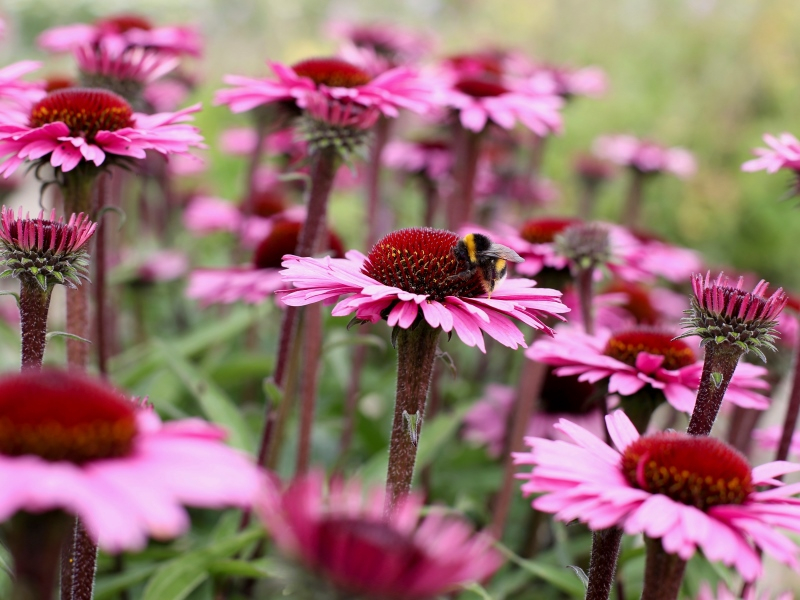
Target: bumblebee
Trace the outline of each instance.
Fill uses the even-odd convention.
[[[497,284],[507,275],[507,262],[521,263],[525,260],[511,249],[503,245],[494,243],[485,235],[477,233],[470,233],[463,237],[452,250],[452,254],[460,261],[467,264],[467,268],[451,277],[467,280],[473,277],[475,273],[479,273],[484,290],[490,297]]]

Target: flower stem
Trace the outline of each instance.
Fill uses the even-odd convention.
[[[297,452],[296,471],[297,476],[303,475],[307,472],[310,460],[312,427],[313,423],[319,370],[321,361],[321,353],[323,334],[321,305],[317,303],[306,307],[304,314],[304,330],[303,367],[304,373],[301,388],[300,421]]]
[[[709,435],[719,411],[723,398],[743,351],[738,347],[731,344],[719,344],[711,342],[705,346],[705,359],[696,401],[687,431],[690,435],[705,436]]]
[[[794,432],[800,413],[800,336],[795,346],[794,357],[793,380],[787,410],[785,417],[780,441],[778,447],[775,460],[780,461],[786,460],[788,456]]]
[[[525,449],[523,441],[536,401],[539,397],[547,371],[547,364],[525,359],[514,405],[506,430],[510,431],[509,446],[504,452],[505,460],[503,481],[494,502],[492,520],[489,531],[497,540],[501,540],[504,532],[513,495],[515,478],[517,468],[515,464],[511,453]]]
[[[620,528],[613,527],[593,532],[589,571],[588,576],[589,580],[585,600],[608,600],[613,585],[623,532]]]
[[[423,193],[424,209],[423,223],[425,227],[433,227],[438,207],[438,188],[435,181],[425,176],[420,176],[420,185]]]
[[[432,327],[422,319],[415,328],[400,329],[397,339],[398,362],[395,407],[390,444],[387,478],[387,494],[385,512],[391,514],[399,500],[409,493],[414,470],[419,436],[423,422],[426,399],[431,380],[440,329]]]
[[[631,182],[626,199],[622,221],[626,228],[634,228],[638,225],[640,217],[643,194],[644,183],[646,175],[642,172],[632,168],[632,177]]]
[[[668,553],[664,550],[660,540],[645,537],[645,544],[647,551],[644,578],[644,585],[641,600],[675,600],[678,596],[686,566],[686,562],[677,555]]]
[[[594,266],[588,266],[586,267],[578,267],[578,271],[575,277],[576,286],[584,329],[586,335],[594,335],[593,295],[593,286]]]
[[[13,559],[13,584],[10,600],[51,600],[55,594],[59,557],[62,545],[69,532],[69,524],[73,520],[59,510],[36,514],[19,512],[4,525],[6,545]]]
[[[474,187],[480,153],[481,134],[470,131],[458,125],[454,133],[455,179],[455,189],[453,194],[449,197],[447,205],[448,217],[448,227],[456,232],[460,226],[472,220],[474,207]]]
[[[368,230],[366,248],[371,248],[381,233],[382,226],[380,195],[380,178],[382,170],[382,155],[388,139],[391,122],[387,117],[381,116],[375,124],[373,130],[373,139],[370,156],[366,174],[367,202],[367,220]]]
[[[344,407],[342,434],[340,439],[339,452],[336,465],[333,469],[334,473],[340,473],[343,469],[352,441],[355,428],[358,410],[358,402],[360,391],[361,376],[367,357],[367,344],[359,344],[354,348],[351,368],[350,381]],[[365,329],[369,327],[368,323],[360,328],[359,335],[368,335]]]
[[[98,182],[97,204],[95,214],[95,220],[98,224],[94,237],[95,247],[93,264],[94,268],[93,287],[95,303],[95,324],[97,359],[98,370],[103,378],[107,377],[108,370],[107,365],[109,349],[107,329],[109,312],[106,300],[106,272],[107,260],[106,256],[107,244],[106,227],[102,221],[101,211],[107,203],[108,174],[104,173],[99,177]]]
[[[21,366],[23,370],[28,369],[41,370],[46,345],[47,322],[52,286],[45,291],[34,281],[22,280],[20,290],[21,344]]]

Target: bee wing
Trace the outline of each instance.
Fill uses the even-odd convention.
[[[486,255],[495,258],[504,259],[510,262],[519,263],[524,262],[524,260],[520,255],[510,248],[500,244],[492,243],[489,249],[482,253]]]

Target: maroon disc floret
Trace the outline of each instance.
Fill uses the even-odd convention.
[[[284,255],[295,253],[301,229],[303,223],[288,221],[275,223],[267,237],[260,242],[254,254],[253,262],[257,269],[279,269]],[[329,232],[324,250],[331,250],[333,258],[341,258],[344,254],[344,249],[341,241],[334,233]]]
[[[73,137],[82,136],[91,142],[99,131],[116,131],[133,125],[133,111],[129,104],[120,96],[109,91],[91,88],[65,88],[53,92],[40,101],[32,108],[29,125],[35,128],[41,127],[50,123],[62,122],[69,127],[69,135]]]
[[[746,459],[736,450],[717,439],[674,432],[661,432],[640,438],[626,447],[622,457],[622,471],[630,484],[651,493],[660,493],[676,501],[704,510],[720,505],[744,503],[753,491],[751,468]]]
[[[458,90],[467,95],[478,98],[493,97],[499,96],[509,92],[508,88],[492,80],[480,78],[462,78],[453,86]]]
[[[476,272],[470,276],[464,276],[470,265],[457,259],[453,252],[459,240],[459,236],[453,232],[429,228],[410,228],[392,232],[377,242],[368,255],[362,270],[364,274],[388,286],[398,288],[417,295],[426,295],[441,303],[447,296],[474,297],[484,294],[484,290],[480,275]]]
[[[520,230],[520,236],[530,243],[538,244],[554,242],[555,236],[561,233],[568,227],[581,221],[569,218],[542,218],[529,220],[523,224]]]
[[[631,366],[636,366],[636,359],[642,352],[665,357],[661,367],[668,370],[676,370],[693,364],[696,358],[692,349],[685,343],[680,340],[675,340],[671,334],[654,329],[642,327],[616,333],[608,340],[604,354]]]
[[[358,67],[338,58],[310,58],[297,63],[291,67],[298,76],[309,78],[318,85],[325,85],[329,87],[340,87],[351,88],[365,85],[371,81],[371,76]]]

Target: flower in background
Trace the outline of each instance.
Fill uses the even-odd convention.
[[[741,167],[743,171],[750,172],[764,170],[770,173],[774,173],[781,169],[788,169],[796,172],[800,171],[800,142],[790,133],[785,132],[776,136],[766,134],[762,137],[768,148],[756,148],[753,152],[758,158],[745,162]]]
[[[579,381],[577,377],[557,377],[551,367],[548,371],[538,399],[538,406],[526,429],[526,435],[559,439],[564,437],[552,426],[562,418],[569,418],[597,435],[602,437],[604,429],[601,412],[593,399],[594,385]],[[462,437],[469,442],[487,446],[487,453],[494,458],[500,457],[508,442],[510,420],[517,391],[512,387],[493,383],[486,386],[483,396],[475,402],[464,418]]]
[[[367,257],[354,250],[347,252],[345,259],[321,259],[287,256],[283,260],[283,280],[297,288],[283,295],[283,302],[291,306],[301,306],[316,302],[333,303],[341,296],[348,295],[333,308],[332,316],[342,316],[355,312],[355,319],[364,322],[376,322],[385,318],[389,326],[409,329],[421,318],[432,327],[455,333],[467,346],[476,346],[485,353],[483,332],[510,348],[526,346],[523,334],[512,321],[517,320],[536,329],[551,333],[551,329],[541,320],[547,317],[558,317],[569,310],[559,301],[560,291],[534,287],[534,282],[523,279],[507,279],[487,297],[480,273],[475,271],[468,279],[461,275],[468,266],[459,262],[453,251],[460,238],[454,233],[444,230],[412,228],[392,232],[375,244]]]
[[[771,594],[767,591],[758,594],[753,586],[749,586],[743,597],[732,591],[721,580],[718,584],[716,594],[707,581],[702,581],[699,592],[696,598],[698,600],[771,600]],[[795,595],[790,592],[785,592],[776,596],[774,600],[793,600]]]
[[[171,249],[163,249],[149,255],[137,265],[133,274],[132,284],[147,285],[172,281],[182,278],[188,270],[189,264],[187,255],[182,251]]]
[[[774,453],[778,449],[782,434],[782,426],[778,425],[757,429],[753,431],[753,438],[758,444],[760,448]],[[791,440],[789,450],[789,456],[800,457],[800,432],[795,432]]]
[[[554,373],[561,376],[578,375],[580,380],[595,383],[607,380],[608,392],[624,397],[633,396],[642,391],[664,397],[675,409],[684,412],[692,412],[704,362],[698,359],[693,350],[681,340],[674,339],[674,333],[646,326],[639,326],[620,331],[600,330],[593,336],[587,335],[572,327],[560,328],[554,338],[537,340],[526,353],[527,358],[558,367]],[[758,391],[769,389],[769,385],[763,378],[767,372],[765,368],[747,363],[739,363],[724,399],[741,407],[763,410],[769,406],[769,399]]]
[[[41,48],[51,52],[69,52],[80,46],[102,47],[118,53],[134,47],[140,47],[178,55],[183,54],[199,57],[202,51],[202,41],[197,31],[190,27],[174,26],[156,27],[147,19],[137,15],[121,14],[116,16],[102,18],[90,25],[81,23],[51,28],[39,35],[36,42]]]
[[[108,552],[143,549],[149,536],[166,540],[177,536],[189,529],[190,519],[182,505],[216,508],[252,505],[264,478],[248,457],[221,444],[224,434],[220,429],[195,418],[162,424],[155,412],[137,406],[107,384],[72,373],[51,371],[5,375],[0,380],[0,477],[2,481],[0,519],[7,520],[18,511],[40,512],[59,509],[81,518],[90,537]]]
[[[51,93],[31,107],[27,116],[0,113],[0,172],[7,178],[26,160],[48,163],[63,173],[69,172],[83,163],[92,163],[98,167],[109,159],[144,158],[148,149],[164,154],[187,154],[189,147],[204,147],[198,128],[182,123],[192,120],[191,113],[201,110],[198,104],[174,113],[147,115],[135,113],[124,99],[109,91],[97,89],[67,88]]]
[[[381,598],[396,600],[430,600],[457,589],[460,584],[482,580],[492,574],[502,562],[487,536],[475,535],[467,523],[433,509],[421,520],[419,498],[410,495],[397,507],[390,521],[384,515],[384,499],[377,490],[367,493],[358,482],[332,482],[328,494],[324,494],[325,478],[320,472],[292,481],[282,493],[269,487],[257,510],[281,553],[299,563],[303,571],[291,584],[316,597],[312,590],[324,589],[334,597]]]
[[[601,136],[594,143],[594,152],[599,157],[621,166],[628,167],[642,173],[671,173],[680,178],[688,178],[696,172],[697,167],[693,155],[688,151],[679,147],[668,148],[647,140],[642,140],[630,135],[621,134]]]
[[[617,279],[602,287],[599,294],[595,298],[597,313],[595,318],[599,327],[611,330],[618,330],[637,325],[673,327],[680,322],[686,308],[686,296],[682,293],[675,292],[670,289]],[[565,294],[564,302],[572,307],[578,301],[570,294]],[[570,323],[576,324],[573,318]]]
[[[331,36],[344,41],[337,54],[343,59],[362,68],[372,76],[376,76],[394,67],[414,65],[432,50],[433,43],[430,37],[413,30],[403,28],[391,23],[374,23],[368,24],[339,21],[328,24],[328,31]]]
[[[30,105],[40,100],[46,95],[44,82],[31,82],[20,79],[20,77],[38,69],[42,64],[35,61],[20,61],[0,69],[0,112],[25,112]]]
[[[295,251],[304,219],[290,219],[277,219],[270,224],[268,232],[255,249],[252,264],[248,266],[232,267],[221,269],[199,269],[192,271],[186,293],[187,298],[198,300],[204,307],[211,304],[242,302],[253,304],[262,302],[284,286],[284,282],[280,274],[281,262],[284,255],[289,255]],[[331,250],[334,257],[343,257],[343,247],[341,241],[333,232],[329,232],[326,250]]]
[[[702,268],[702,258],[697,251],[672,245],[647,232],[627,229],[618,225],[610,225],[612,233],[612,243],[616,246],[619,259],[609,266],[613,273],[626,281],[649,281],[657,277],[662,277],[670,282],[682,284],[696,272]]]
[[[513,455],[518,465],[533,465],[532,472],[523,476],[523,494],[540,494],[533,502],[533,507],[566,522],[577,519],[596,531],[617,525],[630,535],[642,533],[650,538],[659,539],[665,551],[687,561],[699,548],[710,561],[719,561],[736,569],[746,581],[753,581],[762,574],[761,551],[797,570],[799,547],[779,530],[799,531],[800,527],[800,499],[796,498],[797,486],[783,484],[775,477],[800,470],[800,466],[784,462],[771,462],[752,469],[741,454],[717,439],[674,432],[662,432],[641,436],[625,414],[619,410],[605,418],[614,447],[566,419],[555,426],[570,438],[570,442],[528,437],[526,441],[532,451]]]

